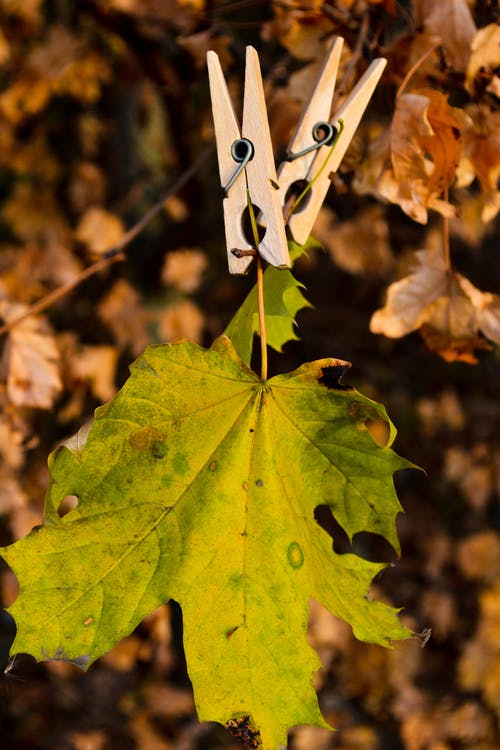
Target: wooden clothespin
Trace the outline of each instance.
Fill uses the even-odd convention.
[[[225,196],[223,200],[224,218],[229,270],[231,274],[241,274],[246,272],[253,257],[247,253],[255,249],[254,243],[245,237],[242,221],[249,195],[251,202],[263,213],[266,229],[265,234],[257,249],[260,256],[274,266],[285,268],[290,266],[290,261],[269,128],[259,61],[256,50],[249,46],[246,52],[246,66],[241,135],[217,53],[208,51],[207,60],[220,176]]]
[[[288,157],[280,166],[278,172],[279,196],[283,208],[288,190],[295,182],[308,183],[310,187],[306,198],[289,217],[288,225],[293,238],[298,244],[304,244],[308,238],[330,185],[330,175],[336,171],[352,139],[386,64],[386,60],[382,58],[374,60],[340,108],[330,117],[333,96],[343,40],[339,36],[331,46],[307,105],[288,147]]]

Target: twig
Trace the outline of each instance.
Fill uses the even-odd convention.
[[[265,318],[264,297],[263,272],[263,263],[257,249],[256,251],[257,257],[257,290],[258,306],[259,330],[261,353],[261,378],[263,381],[267,380],[268,370],[267,345],[267,339]],[[247,201],[253,238],[256,250],[258,247],[259,241],[258,228],[254,209],[248,189],[247,192]]]
[[[144,215],[140,220],[124,233],[118,242],[106,251],[100,259],[85,269],[72,280],[49,293],[32,305],[21,315],[4,324],[0,329],[0,336],[10,332],[16,325],[29,316],[37,314],[46,309],[65,296],[84,281],[100,271],[115,263],[125,260],[124,248],[141,233],[144,229],[162,210],[166,201],[182,189],[187,182],[193,177],[212,152],[215,146],[209,145],[180,177]]]
[[[396,100],[400,97],[403,92],[409,81],[416,71],[430,55],[435,49],[441,46],[442,42],[437,42],[428,49],[414,64],[410,69],[406,75],[398,89],[396,96]]]

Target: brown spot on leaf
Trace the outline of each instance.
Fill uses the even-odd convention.
[[[227,721],[225,725],[235,739],[247,750],[257,750],[262,747],[260,732],[252,726],[250,715],[246,714]]]
[[[94,622],[94,618],[90,616],[84,621],[84,625],[87,626],[93,623]]]
[[[166,437],[161,431],[150,428],[144,428],[131,434],[128,440],[129,444],[136,450],[145,452],[150,451],[153,457],[159,459],[163,458],[167,452],[167,444]]]
[[[349,362],[344,364],[338,364],[325,367],[321,369],[321,374],[319,378],[319,382],[326,386],[328,389],[345,390],[351,390],[353,386],[346,385],[341,382],[344,375],[350,368]]]

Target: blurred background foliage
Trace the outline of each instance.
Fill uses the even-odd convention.
[[[349,381],[365,394],[385,403],[399,430],[397,451],[426,469],[427,476],[402,473],[396,480],[405,514],[399,518],[402,559],[368,536],[353,540],[357,553],[394,563],[377,581],[377,595],[403,608],[403,621],[416,630],[432,629],[425,648],[417,640],[398,644],[391,651],[355,642],[349,628],[312,603],[310,639],[326,666],[316,677],[322,708],[337,733],[302,727],[291,733],[290,746],[299,750],[494,750],[500,746],[500,407],[498,402],[500,265],[497,261],[500,158],[500,14],[496,1],[364,0],[261,2],[257,0],[0,0],[0,316],[4,324],[0,357],[0,542],[4,544],[27,533],[41,518],[48,477],[45,458],[57,443],[78,429],[127,377],[127,365],[147,344],[185,336],[206,345],[223,330],[253,284],[253,277],[228,276],[205,58],[208,48],[218,51],[235,99],[241,99],[245,46],[251,42],[260,54],[277,163],[281,160],[329,42],[338,34],[346,39],[336,93],[337,105],[376,56],[388,57],[388,68],[337,176],[313,233],[323,246],[299,260],[295,270],[313,306],[297,316],[299,338],[271,357],[271,373],[286,371],[307,360],[335,355],[354,362]],[[35,664],[26,656],[7,661],[13,625],[5,611],[0,619],[0,650],[5,671],[0,689],[0,744],[3,750],[157,750],[232,747],[233,740],[220,726],[197,724],[183,656],[181,614],[174,604],[161,608],[85,675],[66,663]],[[1,602],[7,607],[16,595],[16,581],[4,565],[0,579]],[[154,217],[134,236],[126,234],[153,208]],[[335,549],[351,549],[336,529]],[[405,282],[386,298],[383,294],[397,279]]]

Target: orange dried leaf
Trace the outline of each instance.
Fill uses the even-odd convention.
[[[207,259],[205,255],[202,251],[195,249],[178,249],[167,254],[162,270],[161,275],[162,282],[166,284],[175,286],[182,291],[188,293],[194,292],[200,284],[202,275],[207,265]]]
[[[489,80],[494,70],[500,66],[500,27],[496,24],[490,24],[478,30],[471,42],[471,56],[467,67],[465,88],[473,95],[477,83],[476,79]]]
[[[498,182],[500,178],[500,112],[493,112],[485,107],[477,106],[472,106],[467,110],[472,119],[470,124],[463,132],[464,151],[458,172],[458,185],[463,186],[468,186],[476,176],[481,186],[483,205],[481,218],[485,222],[494,218],[500,209],[500,192],[498,188]]]
[[[419,92],[430,100],[427,110],[427,117],[432,130],[432,135],[424,135],[421,141],[423,148],[428,151],[434,164],[434,169],[430,177],[428,185],[430,192],[442,193],[454,180],[462,149],[461,138],[461,130],[466,122],[462,110],[450,106],[445,96],[436,90],[424,89]]]
[[[374,313],[370,322],[370,330],[374,333],[379,333],[391,338],[398,338],[418,329],[425,320],[427,308],[446,293],[448,280],[446,267],[442,253],[437,249],[432,250],[421,250],[415,253],[415,268],[413,273],[390,285],[387,291],[387,298],[385,306]]]
[[[128,282],[122,279],[116,282],[110,291],[100,303],[98,307],[98,314],[110,329],[116,341],[120,347],[129,346],[134,355],[139,355],[151,340],[147,332],[147,315],[141,303],[140,295]]]
[[[386,275],[393,265],[393,258],[389,243],[389,229],[386,217],[381,206],[376,205],[364,208],[358,214],[356,218],[346,221],[338,222],[333,212],[327,207],[322,208],[315,223],[314,236],[329,252],[334,262],[345,271],[355,274],[364,274],[376,277]]]
[[[84,346],[71,363],[72,373],[77,380],[87,381],[94,396],[98,399],[103,402],[110,400],[116,391],[115,382],[114,382],[119,350],[115,347],[102,345],[100,346]]]
[[[82,216],[76,230],[76,235],[77,239],[86,245],[94,253],[101,254],[113,247],[119,240],[125,231],[123,221],[117,216],[99,206],[92,206]]]
[[[463,123],[463,116],[458,109],[450,107],[441,93],[425,91],[405,94],[398,97],[390,133],[390,156],[392,169],[388,167],[380,177],[378,188],[383,197],[399,205],[412,218],[422,224],[427,223],[427,210],[431,208],[448,217],[454,216],[454,207],[442,198],[442,194],[454,178],[460,152],[459,128]]]
[[[44,320],[38,317],[27,317],[11,330],[0,363],[1,370],[6,374],[7,397],[15,406],[50,409],[56,397],[62,391],[62,383],[59,372],[59,354],[53,335],[48,331]],[[0,316],[7,322],[17,318],[27,310],[26,306],[0,300]]]

